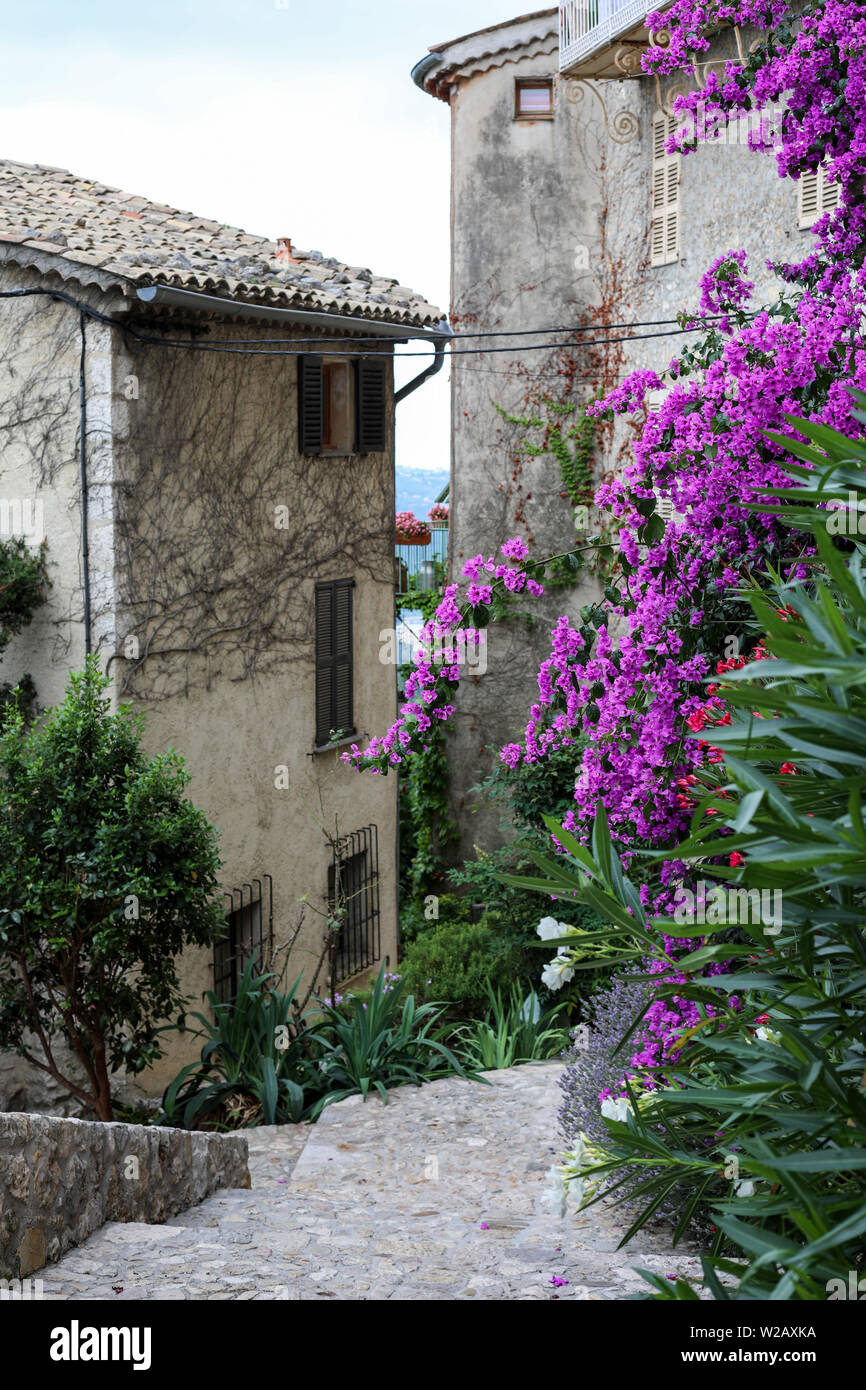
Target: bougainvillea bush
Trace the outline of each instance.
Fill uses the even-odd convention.
[[[557,848],[585,852],[590,842],[605,874],[614,862],[630,877],[629,921],[666,922],[654,961],[655,1020],[647,1028],[640,1086],[642,1100],[666,1090],[693,1034],[704,1049],[749,1030],[756,982],[742,995],[739,964],[732,975],[728,963],[743,946],[734,941],[701,960],[702,980],[694,984],[688,938],[714,935],[717,923],[702,921],[688,931],[676,913],[678,898],[715,874],[753,872],[738,840],[745,825],[729,818],[724,797],[705,805],[699,790],[717,777],[735,807],[760,790],[777,813],[803,760],[793,748],[774,765],[779,784],[741,788],[723,749],[734,719],[732,698],[716,687],[744,670],[761,669],[779,652],[778,627],[797,627],[818,566],[820,525],[805,515],[781,515],[774,496],[804,491],[804,478],[791,470],[792,457],[803,457],[809,474],[839,441],[863,438],[866,419],[852,392],[866,386],[866,350],[863,345],[866,143],[866,15],[861,5],[818,0],[797,11],[787,0],[679,1],[649,24],[670,31],[669,45],[644,57],[646,70],[688,71],[719,26],[752,24],[767,36],[698,93],[676,99],[686,119],[702,102],[710,121],[688,123],[671,141],[686,154],[733,115],[785,106],[774,134],[759,130],[749,140],[758,157],[775,157],[780,177],[795,178],[824,164],[825,176],[840,185],[839,207],[815,223],[813,251],[800,264],[771,266],[785,286],[773,304],[757,306],[743,249],[725,248],[700,279],[700,306],[680,319],[697,337],[668,366],[673,385],[643,425],[630,468],[596,494],[596,504],[618,520],[621,551],[604,600],[575,620],[559,619],[523,734],[501,752],[507,767],[534,765],[563,749],[581,749],[573,807],[550,825]],[[496,557],[475,556],[464,565],[465,593],[452,584],[425,634],[431,643],[454,634],[477,642],[502,593],[540,594],[545,570],[517,537]],[[407,686],[408,700],[392,730],[346,758],[381,775],[423,747],[434,721],[450,719],[461,672],[458,661],[435,664],[422,656]],[[649,370],[635,372],[592,409],[597,414],[642,411],[647,392],[665,389],[660,376]],[[714,1083],[702,1098],[707,1142],[722,1131]],[[800,1235],[809,1241],[830,1217],[821,1206],[804,1217]],[[564,942],[546,971],[564,980],[573,966]],[[764,1167],[781,1150],[764,1130]],[[756,889],[773,888],[775,870],[765,867]],[[700,866],[686,850],[700,829]],[[782,1297],[812,1286],[793,1276]],[[815,962],[802,942],[803,979]],[[610,942],[601,931],[593,969]],[[659,499],[673,503],[669,521],[660,516]],[[810,438],[817,445],[811,456],[799,447]],[[728,1236],[751,1250],[741,1230]],[[602,894],[591,906],[612,910]],[[823,604],[835,602],[826,580]],[[610,841],[593,837],[601,823]],[[846,593],[837,569],[831,581]],[[647,953],[634,944],[636,962]]]

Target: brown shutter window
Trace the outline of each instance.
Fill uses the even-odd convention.
[[[355,733],[353,705],[353,580],[339,580],[316,584],[315,595],[316,720],[315,746],[322,747],[329,743],[332,733],[340,733],[344,738]]]
[[[300,452],[304,454],[316,454],[322,452],[325,424],[325,408],[323,362],[319,355],[303,354],[298,357],[299,371],[298,397],[299,439]]]
[[[373,358],[360,358],[356,366],[356,445],[358,453],[385,452],[387,445],[387,392],[386,361]]]

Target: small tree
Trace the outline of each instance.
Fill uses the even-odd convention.
[[[0,732],[0,1047],[11,1048],[51,1076],[102,1120],[113,1119],[110,1076],[120,1068],[137,1075],[162,1055],[161,1026],[177,1010],[177,1026],[184,1025],[184,1000],[177,981],[176,958],[187,945],[210,945],[226,928],[221,904],[214,896],[220,864],[214,827],[183,795],[189,777],[175,752],[149,758],[140,746],[144,720],[125,709],[111,715],[97,659],[90,658],[83,673],[72,676],[65,700],[29,731],[19,710],[8,708]],[[86,1078],[82,1084],[62,1073],[56,1053],[59,1039],[68,1043]]]

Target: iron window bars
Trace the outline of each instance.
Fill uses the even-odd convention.
[[[328,899],[330,915],[340,918],[341,925],[332,944],[330,961],[331,997],[335,995],[337,984],[381,959],[381,924],[377,826],[369,825],[335,841],[328,879]]]
[[[266,964],[273,951],[273,880],[269,873],[225,894],[227,926],[226,935],[214,946],[214,991],[219,1003],[233,1003],[237,995],[238,986],[248,960],[255,954],[261,967]]]

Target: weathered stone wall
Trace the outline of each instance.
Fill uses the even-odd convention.
[[[239,1134],[221,1135],[115,1123],[107,1124],[15,1113],[0,1116],[0,1278],[24,1278],[82,1242],[107,1221],[161,1223],[224,1187],[250,1187],[247,1138]]]
[[[509,423],[502,415],[533,416],[543,396],[580,405],[595,394],[575,373],[575,354],[524,349],[526,343],[550,341],[549,326],[582,324],[599,298],[598,282],[590,272],[604,191],[596,166],[601,112],[557,89],[553,120],[515,120],[515,80],[556,75],[557,53],[554,18],[546,53],[515,48],[504,63],[455,82],[451,96],[453,131],[452,212],[452,311],[456,333],[539,329],[529,338],[466,339],[466,347],[498,350],[452,359],[453,453],[449,552],[452,582],[458,581],[464,561],[480,552],[493,555],[505,540],[520,533],[529,541],[533,557],[563,553],[575,545],[574,508],[566,495],[559,465],[550,454],[532,457],[521,448],[524,441],[540,445],[544,434]],[[575,613],[599,594],[593,578],[519,605],[537,620],[530,630],[521,618],[493,627],[488,635],[487,672],[462,684],[447,735],[453,811],[462,834],[456,856],[473,859],[476,843],[489,850],[502,841],[499,810],[471,797],[468,790],[495,767],[501,745],[520,738],[537,691],[536,672],[550,648],[550,631],[561,612]]]

